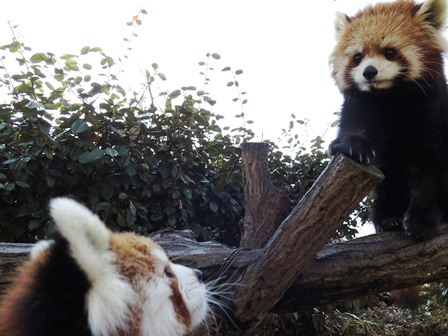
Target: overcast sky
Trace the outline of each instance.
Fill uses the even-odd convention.
[[[44,0],[24,0],[20,1],[5,1],[0,12],[0,45],[7,44],[12,40],[7,20],[16,25],[23,41],[36,52],[50,51],[58,55],[69,53],[79,54],[81,48],[87,45],[101,47],[114,58],[122,56],[126,48],[123,38],[129,37],[130,29],[126,24],[142,7],[149,13],[141,18],[144,22],[137,30],[138,37],[132,43],[133,48],[125,67],[128,81],[140,83],[139,71],[149,68],[154,61],[159,64],[163,73],[169,78],[165,88],[173,90],[182,85],[195,85],[200,88],[203,82],[199,74],[198,62],[205,59],[206,52],[218,52],[223,58],[215,64],[217,71],[227,66],[245,71],[239,78],[241,91],[247,91],[248,104],[244,106],[246,118],[255,121],[253,127],[257,135],[256,140],[268,138],[274,140],[281,135],[281,129],[287,127],[292,113],[301,119],[309,118],[310,122],[306,130],[308,138],[324,134],[329,124],[335,120],[334,112],[339,110],[342,100],[330,76],[328,58],[334,44],[333,18],[337,10],[352,14],[369,1],[338,0],[300,1],[294,0],[270,1],[160,0],[147,1],[139,0],[115,1],[89,0],[66,1]],[[241,111],[241,107],[231,101],[237,92],[225,84],[231,80],[228,73],[216,72],[210,75],[213,84],[209,88],[213,97],[219,103],[212,109],[230,119]],[[335,130],[331,128],[326,137],[329,141],[334,136]]]

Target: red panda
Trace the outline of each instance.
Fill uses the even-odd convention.
[[[202,280],[202,272],[170,262],[164,250],[149,238],[130,233],[111,233],[96,215],[80,204],[69,198],[57,198],[50,202],[50,211],[58,230],[55,240],[38,243],[33,250],[31,259],[22,267],[18,277],[0,304],[0,336],[59,335],[72,336],[178,336],[186,334],[205,321],[208,311],[207,290]]]
[[[331,56],[332,75],[344,99],[341,112],[338,135],[329,148],[331,154],[342,153],[364,164],[373,164],[384,172],[385,178],[374,192],[371,217],[377,231],[403,230],[408,236],[417,241],[425,240],[434,236],[442,219],[446,219],[448,200],[448,93],[442,58],[447,45],[442,33],[446,18],[446,0],[428,0],[423,3],[417,3],[411,0],[398,0],[394,2],[372,5],[352,16],[338,14],[336,22],[337,43]]]

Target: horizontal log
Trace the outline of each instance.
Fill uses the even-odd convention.
[[[448,226],[443,225],[438,236],[426,242],[415,243],[400,232],[381,233],[343,242],[329,244],[325,245],[310,264],[300,274],[275,308],[276,311],[299,311],[305,308],[375,293],[401,288],[448,278]],[[224,282],[230,277],[233,284],[249,265],[254,263],[259,257],[261,250],[234,249],[217,243],[206,242],[202,243],[197,242],[183,232],[166,232],[156,233],[153,238],[161,244],[175,261],[185,265],[202,269],[208,278],[214,278],[220,273]],[[0,292],[5,290],[22,262],[27,258],[31,245],[21,244],[0,244]]]

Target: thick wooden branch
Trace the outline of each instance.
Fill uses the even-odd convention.
[[[344,242],[325,245],[307,267],[298,276],[291,287],[275,307],[275,311],[299,311],[306,308],[372,293],[376,293],[420,284],[448,278],[448,225],[441,228],[440,234],[433,239],[423,243],[414,243],[401,232],[381,233]],[[232,277],[231,282],[235,282],[244,272],[246,268],[257,260],[263,250],[247,250],[233,249],[217,243],[198,243],[182,233],[162,232],[153,236],[177,262],[201,269],[205,272],[207,278],[214,277],[224,265],[228,266],[225,275]],[[31,245],[23,244],[0,244],[0,293],[5,291],[20,265],[27,257]]]
[[[444,225],[441,229],[439,235],[433,239],[422,243],[416,243],[407,237],[401,232],[391,232],[371,235],[345,242],[326,245],[318,254],[311,265],[304,270],[296,279],[294,284],[285,294],[276,308],[280,310],[290,311],[294,309],[316,306],[316,303],[323,304],[329,303],[344,299],[357,297],[371,293],[379,293],[390,290],[409,287],[425,283],[442,280],[448,278],[448,226]]]
[[[383,177],[380,171],[370,166],[361,165],[343,156],[337,156],[331,162],[315,183],[280,226],[262,251],[259,259],[247,269],[241,281],[241,288],[235,297],[235,317],[242,323],[245,330],[251,331],[263,316],[270,311],[292,284],[297,276],[316,255],[337,229],[373,187],[381,181]]]
[[[242,167],[244,186],[245,208],[245,218],[240,222],[241,234],[240,246],[248,248],[259,248],[264,246],[273,234],[281,222],[281,218],[289,208],[289,200],[286,193],[275,188],[271,180],[268,168],[268,155],[269,145],[264,143],[244,143],[242,146]]]

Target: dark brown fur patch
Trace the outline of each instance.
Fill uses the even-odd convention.
[[[173,293],[171,297],[172,303],[173,301],[173,306],[176,313],[177,320],[179,321],[187,327],[191,326],[191,316],[184,301],[181,293],[179,287],[177,278],[173,277],[170,284]]]

